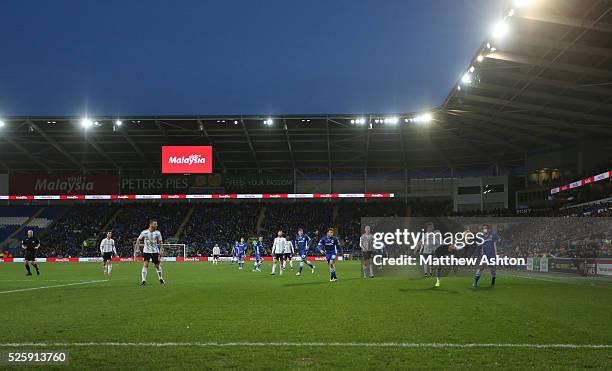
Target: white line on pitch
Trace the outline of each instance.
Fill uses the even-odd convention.
[[[47,286],[38,287],[30,288],[19,289],[4,291],[0,291],[0,294],[3,294],[30,291],[37,290],[52,288],[82,285],[94,283],[105,282],[108,280],[96,280],[94,281],[89,281],[72,283],[66,284]]]
[[[612,344],[541,344],[519,343],[413,343],[391,342],[374,343],[340,342],[173,342],[155,343],[133,342],[77,342],[73,343],[59,342],[36,342],[32,343],[0,343],[0,348],[5,347],[106,347],[181,347],[185,346],[198,347],[229,347],[242,346],[265,347],[283,346],[332,347],[397,348],[528,348],[539,349],[558,348],[581,349],[612,349]]]

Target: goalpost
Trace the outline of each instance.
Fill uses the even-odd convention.
[[[176,258],[178,257],[187,258],[187,244],[171,243],[165,243],[163,250],[163,257],[172,257]],[[135,245],[133,252],[133,257],[135,260],[137,256],[142,255],[142,252],[137,251]],[[143,248],[141,245],[141,249]]]

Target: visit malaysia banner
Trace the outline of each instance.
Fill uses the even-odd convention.
[[[9,193],[12,195],[67,195],[74,194],[85,195],[108,194],[116,194],[119,190],[119,177],[115,175],[105,174],[22,174],[14,173],[9,175]]]

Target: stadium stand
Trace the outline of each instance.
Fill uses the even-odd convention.
[[[601,257],[611,256],[612,233],[605,217],[612,215],[612,199],[603,199],[599,201],[523,214],[515,214],[505,210],[486,213],[452,213],[448,201],[414,202],[394,201],[360,203],[354,202],[261,202],[182,203],[178,202],[74,205],[69,207],[46,207],[36,219],[30,219],[40,208],[32,206],[0,208],[3,234],[12,233],[22,226],[17,238],[23,237],[27,229],[33,229],[41,238],[44,256],[55,257],[98,256],[98,243],[108,229],[114,232],[119,254],[125,257],[133,256],[133,244],[140,231],[146,228],[149,218],[156,218],[166,240],[186,244],[191,256],[209,256],[215,243],[220,245],[222,254],[230,254],[231,247],[241,236],[247,240],[262,235],[268,247],[278,230],[284,230],[289,237],[295,236],[298,228],[303,228],[316,242],[330,226],[335,228],[343,243],[343,252],[350,254],[357,250],[360,232],[360,220],[362,216],[377,217],[405,216],[426,217],[455,216],[512,216],[525,218],[526,222],[502,232],[502,241],[514,241],[511,247],[503,242],[499,246],[510,256],[528,256],[541,255],[559,257],[576,257],[580,256]],[[558,217],[583,217],[581,223]],[[185,224],[182,234],[178,235],[181,224]]]

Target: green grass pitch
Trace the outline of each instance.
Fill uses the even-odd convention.
[[[216,266],[209,263],[164,263],[164,274],[168,284],[159,286],[154,269],[149,269],[149,286],[139,287],[140,263],[115,263],[112,276],[107,281],[84,283],[103,279],[101,263],[42,263],[42,276],[26,277],[22,264],[8,263],[0,265],[0,306],[3,318],[0,352],[31,350],[66,350],[71,354],[68,368],[77,369],[325,369],[538,369],[611,369],[612,348],[545,347],[515,346],[508,344],[543,344],[612,345],[612,281],[604,279],[560,278],[544,275],[529,279],[501,273],[496,288],[489,288],[489,273],[484,275],[479,290],[472,290],[470,275],[444,277],[441,288],[433,288],[433,281],[419,276],[361,279],[359,262],[350,261],[338,263],[339,282],[331,283],[324,262],[316,262],[318,271],[313,275],[306,268],[301,278],[288,271],[284,276],[269,276],[270,262],[266,262],[261,273],[251,272],[251,263],[243,272],[225,261]],[[491,344],[487,346],[460,347],[460,344]],[[22,343],[63,343],[45,346]],[[0,368],[25,368],[3,364]]]

